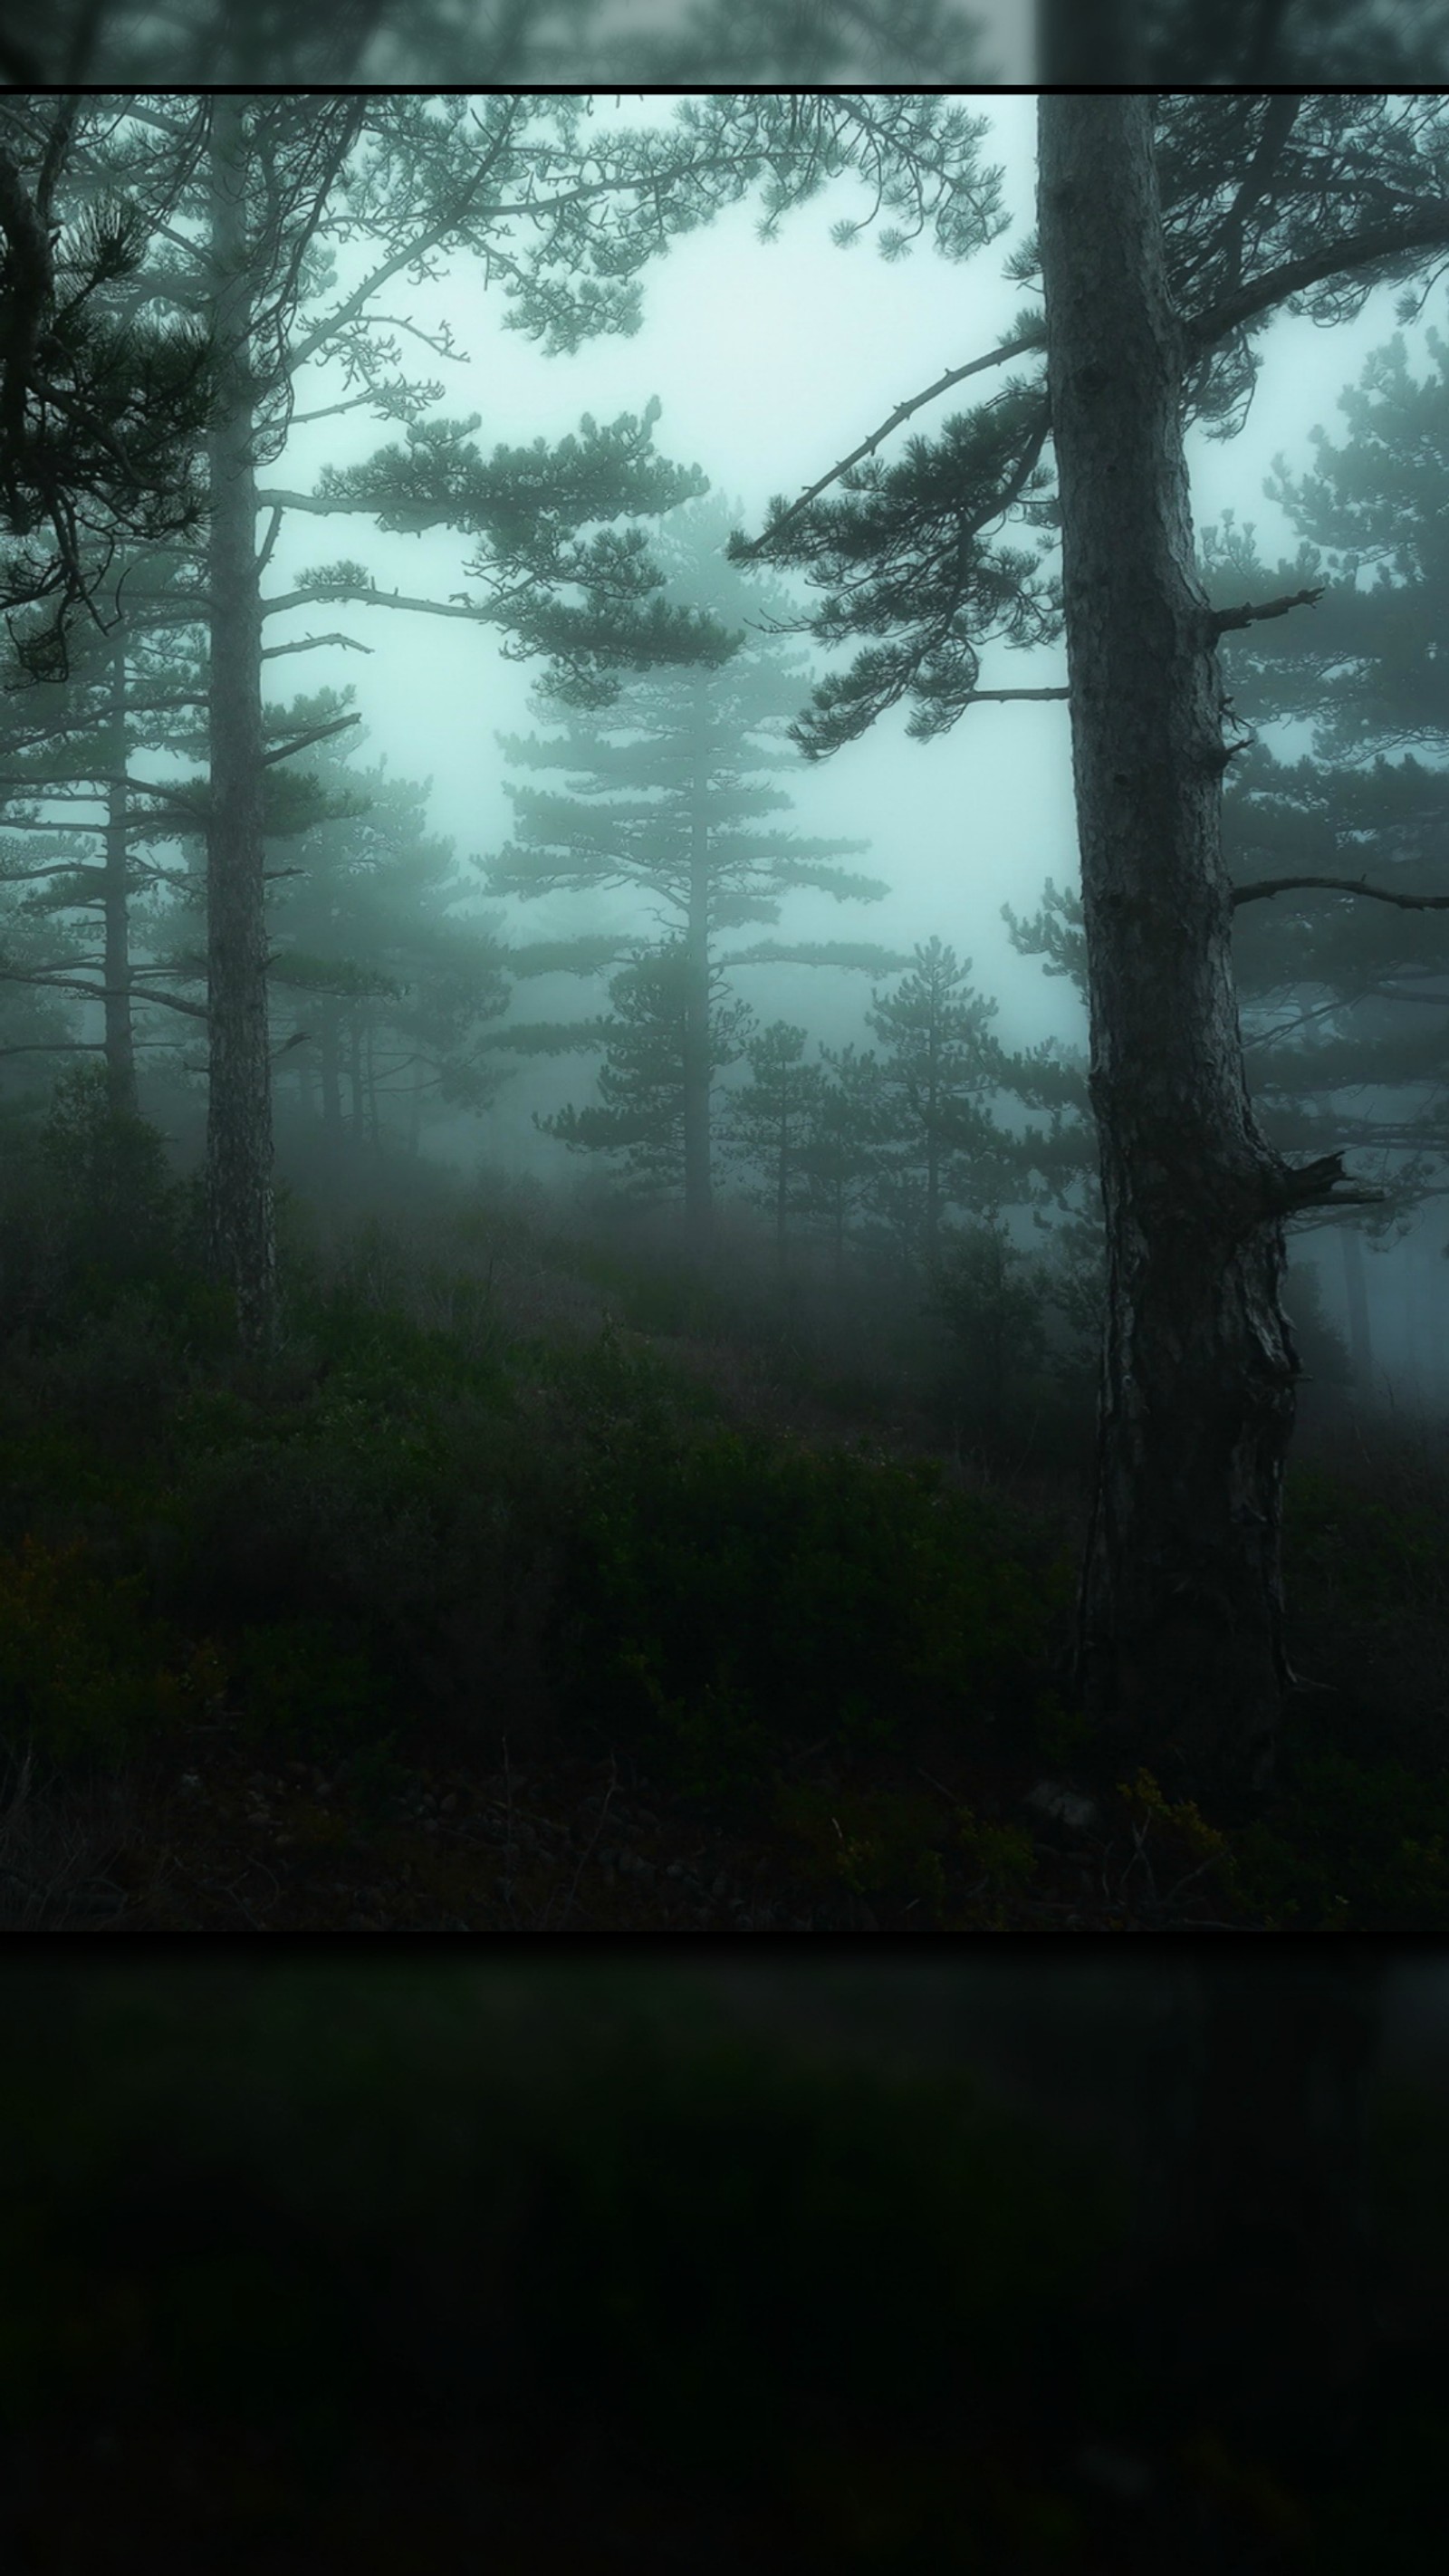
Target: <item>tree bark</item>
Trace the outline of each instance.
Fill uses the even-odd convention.
[[[239,1339],[248,1351],[265,1350],[275,1331],[276,1289],[262,816],[261,611],[256,542],[253,390],[250,365],[251,293],[246,214],[245,98],[222,90],[211,103],[211,241],[217,338],[225,373],[221,403],[210,441],[210,809],[208,827],[208,940],[210,1076],[206,1177],[210,1258],[215,1274],[234,1291]]]
[[[130,992],[128,853],[128,797],[126,785],[126,651],[123,628],[117,628],[110,653],[110,743],[103,875],[105,1060],[109,1103],[114,1114],[134,1117],[139,1109]]]
[[[1231,968],[1231,886],[1221,855],[1222,697],[1211,614],[1195,576],[1182,431],[1182,341],[1166,288],[1149,97],[1101,93],[1040,100],[1040,235],[1049,329],[1049,386],[1062,508],[1064,602],[1091,1023],[1090,1093],[1097,1127],[1106,1225],[1108,1292],[1092,1514],[1079,1598],[1077,1673],[1087,1711],[1116,1750],[1135,1750],[1181,1787],[1260,1787],[1270,1775],[1282,1693],[1291,1680],[1282,1646],[1281,1507],[1298,1363],[1281,1300],[1286,1169],[1261,1136],[1248,1096]]]
[[[707,1258],[713,1234],[710,1116],[711,1102],[710,998],[710,870],[709,825],[706,787],[702,772],[697,775],[691,815],[690,885],[685,958],[685,1006],[683,1088],[684,1163],[686,1238],[695,1260]]]

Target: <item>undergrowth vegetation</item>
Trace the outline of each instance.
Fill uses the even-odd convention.
[[[756,1869],[845,1904],[844,1920],[905,1928],[1256,1923],[1283,1929],[1437,1929],[1449,1924],[1449,1549],[1440,1490],[1427,1457],[1339,1440],[1290,1469],[1286,1530],[1291,1655],[1322,1688],[1293,1696],[1276,1787],[1250,1816],[1202,1812],[1189,1784],[1116,1774],[1096,1757],[1067,1676],[1091,1414],[1063,1398],[1033,1446],[997,1380],[985,1415],[961,1425],[961,1376],[912,1390],[860,1349],[807,1334],[725,1270],[709,1281],[561,1225],[534,1201],[434,1184],[404,1216],[332,1222],[323,1196],[279,1191],[284,1341],[266,1363],[237,1358],[228,1300],[205,1280],[198,1187],[172,1178],[155,1129],[113,1116],[94,1077],[65,1077],[45,1115],[6,1110],[0,1204],[0,1740],[30,1781],[30,1817],[0,1808],[0,1905],[38,1897],[22,1848],[41,1806],[126,1775],[199,1784],[232,1747],[261,1807],[284,1770],[325,1780],[363,1821],[447,1765],[526,1764],[535,1784],[567,1756],[611,1758],[755,1844]],[[483,1859],[438,1846],[408,1865],[448,1881],[448,1919],[488,1920]],[[317,1802],[286,1826],[290,1846],[346,1842],[346,1828]],[[639,1902],[655,1870],[690,1883],[683,1820],[631,1890]]]
[[[0,2529],[37,2573],[87,2563],[348,2568],[471,2563],[600,2575],[688,2566],[1012,2576],[1278,2565],[1268,2543],[1291,2522],[1305,2576],[1362,2565],[1344,2546],[1393,2529],[1395,2563],[1418,2576],[1437,2533],[1434,2428],[1379,2357],[1351,2446],[1208,2422],[1139,2352],[1131,2190],[1125,2164],[991,2098],[966,2064],[885,2071],[744,2030],[689,1971],[569,1962],[504,1970],[471,1962],[283,1962],[264,1977],[216,1951],[174,1964],[31,1964],[5,1986],[7,2227],[0,2255]],[[1375,2132],[1374,2180],[1395,2272],[1443,2307],[1442,2107],[1389,2102]]]

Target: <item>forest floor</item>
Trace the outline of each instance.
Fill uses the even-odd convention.
[[[809,1831],[765,1802],[746,1814],[662,1783],[623,1748],[599,1758],[556,1746],[537,1759],[478,1761],[456,1737],[430,1748],[432,1758],[392,1764],[384,1788],[350,1782],[347,1763],[261,1758],[241,1700],[225,1693],[167,1739],[164,1754],[49,1788],[21,1766],[0,1809],[0,1920],[13,1927],[125,1931],[932,1932],[946,1911],[964,1927],[1048,1930],[1250,1928],[1257,1918],[1205,1856],[1197,1819],[1110,1787],[1084,1792],[1080,1763],[1052,1767],[1006,1735],[998,1753],[962,1741],[948,1719],[899,1748],[843,1755],[819,1744],[796,1749],[781,1769],[819,1795]],[[958,1488],[990,1494],[1000,1486],[982,1467],[941,1460],[928,1419],[898,1421],[884,1439],[877,1418],[853,1421],[761,1379],[732,1347],[628,1331],[629,1346],[714,1387],[731,1414],[826,1449],[869,1437],[882,1459],[935,1459]],[[950,1877],[931,1904],[907,1883],[883,1881],[868,1838],[903,1800],[916,1846],[937,1851]],[[1014,1500],[1081,1544],[1086,1499],[1047,1476],[1012,1480]],[[963,1846],[963,1813],[987,1830]]]
[[[290,1355],[269,1376],[177,1356],[169,1322],[143,1301],[50,1351],[11,1342],[1,1405],[0,1686],[19,1673],[9,1704],[110,1716],[104,1658],[133,1654],[116,1601],[165,1609],[189,1672],[103,1761],[52,1752],[43,1727],[10,1734],[0,1778],[0,1926],[124,1931],[877,1932],[1447,1928],[1449,1913],[1449,1510],[1429,1436],[1388,1424],[1322,1423],[1290,1467],[1286,1542],[1289,1656],[1306,1687],[1291,1700],[1276,1785],[1251,1815],[1218,1816],[1177,1785],[1096,1757],[1069,1705],[1072,1572],[1085,1537],[1086,1475],[1060,1457],[947,1449],[939,1412],[899,1381],[835,1380],[748,1319],[666,1311],[658,1277],[541,1248],[524,1231],[479,1242],[476,1221],[463,1285],[440,1286],[437,1233],[377,1230]],[[811,1677],[808,1624],[825,1618],[875,1652],[871,1585],[910,1568],[921,1634],[950,1636],[969,1687],[903,1689],[900,1723],[784,1729],[760,1761],[712,1787],[670,1751],[745,1747],[729,1678],[740,1632],[769,1634],[768,1656]],[[444,1442],[427,1486],[495,1481],[514,1532],[461,1615],[435,1583],[406,1457],[427,1438]],[[410,1581],[422,1603],[388,1718],[359,1743],[327,1718],[367,1674],[353,1649],[380,1601]],[[554,1645],[579,1617],[568,1530],[587,1498],[610,1585],[566,1699]],[[654,1612],[678,1583],[724,1640],[695,1695],[675,1696]],[[288,1562],[332,1541],[353,1594],[319,1650]],[[687,1534],[682,1459],[705,1460],[706,1509],[744,1567],[728,1600]],[[223,1502],[204,1547],[189,1527],[218,1476],[249,1496],[258,1463],[278,1476],[273,1554],[258,1576],[267,1506]],[[785,1538],[805,1524],[807,1556],[781,1579],[776,1524],[757,1530],[758,1458],[781,1465]],[[219,1615],[197,1590],[217,1558],[247,1558]],[[75,1548],[111,1589],[103,1616],[72,1588]],[[605,1714],[591,1706],[590,1655],[611,1675]],[[358,1490],[391,1478],[384,1504],[360,1524]],[[982,1530],[996,1551],[989,1583],[969,1563]],[[178,1588],[173,1559],[186,1544],[206,1565]],[[438,1646],[462,1671],[426,1689]]]

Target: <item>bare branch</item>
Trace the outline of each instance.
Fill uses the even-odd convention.
[[[848,470],[875,452],[882,440],[914,413],[969,376],[1042,345],[1039,333],[1026,331],[994,351],[954,369],[948,370],[924,391],[901,402],[873,434],[809,488],[761,536],[739,550],[735,560],[745,560],[766,550],[802,513]]]
[[[1410,895],[1370,886],[1365,880],[1346,880],[1317,876],[1300,876],[1236,886],[1232,891],[1232,905],[1273,896],[1285,891],[1317,887],[1360,895],[1406,909],[1449,909],[1449,895]]]
[[[361,714],[354,712],[310,729],[262,755],[261,766],[271,765],[320,740],[324,739],[361,722]]]
[[[1259,605],[1248,603],[1236,609],[1209,612],[1208,623],[1213,634],[1246,627],[1253,623],[1281,617],[1300,605],[1315,606],[1324,594],[1325,585],[1304,589]]]
[[[262,659],[276,658],[326,645],[336,646],[370,655],[375,649],[339,632],[307,637],[290,643],[262,648]]]

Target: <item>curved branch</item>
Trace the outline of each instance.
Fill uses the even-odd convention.
[[[797,501],[758,538],[742,546],[732,559],[746,560],[769,547],[818,498],[849,469],[874,453],[883,439],[917,411],[962,380],[1000,362],[1044,345],[1043,337],[1035,331],[1023,333],[984,356],[945,373],[921,393],[900,403],[875,432],[801,495]]]
[[[1250,901],[1273,896],[1284,891],[1315,887],[1357,894],[1407,909],[1449,909],[1449,895],[1410,895],[1370,886],[1366,880],[1343,880],[1319,876],[1300,876],[1233,887],[1231,899],[1233,906]]]
[[[1282,1166],[1272,1177],[1264,1180],[1261,1196],[1264,1213],[1270,1216],[1287,1215],[1312,1206],[1337,1207],[1352,1204],[1373,1204],[1385,1201],[1386,1191],[1360,1185],[1338,1186],[1346,1180],[1342,1153],[1332,1153],[1301,1167]]]
[[[1185,337],[1190,350],[1207,350],[1236,329],[1293,296],[1338,274],[1426,249],[1449,248],[1449,205],[1441,201],[1416,216],[1351,237],[1328,240],[1318,248],[1236,289],[1187,323]]]
[[[1325,584],[1314,588],[1304,589],[1258,605],[1247,603],[1236,609],[1209,612],[1207,624],[1213,635],[1246,627],[1253,623],[1281,617],[1300,605],[1315,606],[1324,594]]]

